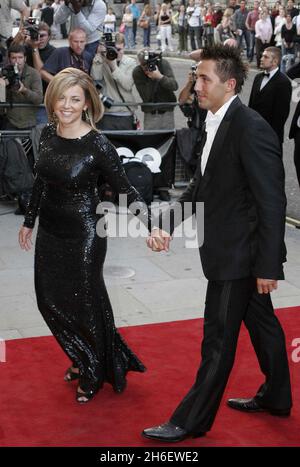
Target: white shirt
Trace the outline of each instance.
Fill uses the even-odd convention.
[[[205,144],[203,150],[201,160],[201,170],[203,176],[206,166],[214,139],[216,135],[218,129],[229,107],[233,101],[238,95],[234,95],[214,114],[210,111],[208,111],[205,122],[206,126],[206,130],[207,136]]]
[[[113,32],[115,28],[116,16],[113,14],[108,14],[105,16],[104,23],[104,32]]]
[[[255,27],[255,37],[259,38],[263,43],[270,43],[273,33],[273,29],[270,17],[267,17],[265,20],[261,19],[256,22]]]
[[[190,7],[192,6],[188,6],[186,12],[188,16],[188,23],[190,27],[199,27],[200,25],[200,18],[199,20],[201,13],[200,8],[196,6]]]
[[[270,71],[270,76],[268,77],[269,76],[264,76],[264,77],[261,83],[260,90],[262,90],[265,85],[266,85],[279,69],[279,67],[275,68],[274,70]]]

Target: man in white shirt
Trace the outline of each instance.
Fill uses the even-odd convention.
[[[204,240],[200,248],[201,261],[208,283],[205,303],[203,340],[201,349],[202,361],[193,385],[176,409],[168,422],[143,430],[143,436],[157,441],[178,442],[190,437],[201,437],[212,428],[233,364],[240,327],[243,320],[248,330],[260,365],[266,378],[254,397],[246,399],[228,399],[228,407],[248,413],[265,412],[275,416],[289,416],[292,403],[288,362],[283,331],[274,313],[270,293],[277,288],[277,281],[284,278],[282,264],[285,260],[284,234],[286,199],[284,191],[284,170],[280,155],[279,145],[272,129],[259,114],[242,104],[238,96],[246,77],[246,68],[236,48],[220,45],[203,49],[197,72],[196,91],[200,107],[208,110],[206,121],[207,139],[204,133],[202,141],[203,151],[199,151],[198,165],[191,183],[175,204],[159,217],[159,228],[153,229],[147,243],[153,251],[168,251],[169,245],[174,228],[193,213],[197,213],[197,202],[204,202]]]
[[[70,31],[79,28],[83,29],[87,35],[87,40],[86,51],[93,56],[95,55],[99,42],[100,33],[106,13],[106,6],[103,0],[65,0],[64,4],[59,7],[55,13],[54,18],[54,24],[61,24],[66,23],[67,19],[71,17]]]
[[[188,18],[188,22],[189,28],[188,28],[192,50],[200,49],[202,45],[201,36],[201,27],[202,23],[201,14],[201,10],[199,6],[195,4],[195,0],[189,0],[189,5],[186,10],[186,13]]]
[[[11,37],[12,33],[13,23],[11,12],[12,9],[16,10],[20,12],[23,18],[27,18],[30,14],[30,9],[28,8],[23,0],[0,0],[0,39],[1,37],[0,44],[6,47],[6,40]]]

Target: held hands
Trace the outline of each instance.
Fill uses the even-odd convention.
[[[31,238],[32,236],[33,229],[31,229],[23,226],[20,228],[19,235],[19,243],[21,248],[27,251],[29,251],[30,250],[33,243]]]
[[[257,289],[259,294],[264,294],[271,293],[272,291],[277,289],[278,283],[277,281],[278,280],[257,278]]]
[[[172,239],[171,235],[163,230],[158,228],[154,228],[156,229],[153,229],[150,236],[148,237],[147,242],[147,246],[153,251],[158,252],[163,251],[163,250],[167,252],[169,249],[169,244]]]

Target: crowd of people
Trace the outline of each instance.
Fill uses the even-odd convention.
[[[178,47],[181,52],[191,49],[190,57],[198,61],[197,51],[215,43],[225,43],[239,48],[243,57],[251,63],[256,55],[257,67],[274,76],[273,84],[280,75],[284,90],[280,90],[281,99],[278,111],[274,111],[275,96],[270,98],[271,105],[264,100],[256,108],[257,100],[251,97],[249,105],[262,114],[277,133],[281,144],[283,140],[283,126],[288,116],[291,92],[290,81],[281,77],[283,73],[288,75],[296,59],[300,34],[300,15],[292,0],[285,5],[278,2],[270,9],[266,2],[255,0],[249,8],[244,0],[229,0],[226,6],[206,4],[203,0],[187,0],[186,4],[156,3],[155,9],[148,3],[137,6],[136,0],[129,0],[119,15],[121,23],[117,27],[117,17],[112,7],[107,8],[103,0],[82,0],[46,1],[42,8],[38,6],[30,11],[21,0],[12,0],[11,7],[18,9],[23,18],[18,33],[11,37],[13,23],[9,24],[9,16],[5,16],[2,40],[3,69],[7,71],[0,79],[0,86],[6,89],[6,101],[13,104],[28,104],[27,107],[11,107],[0,111],[0,128],[6,130],[30,130],[38,124],[44,124],[49,120],[46,111],[42,105],[47,87],[57,73],[68,67],[80,69],[92,77],[105,108],[104,116],[97,125],[101,130],[134,130],[141,127],[136,115],[134,86],[143,104],[142,109],[144,116],[143,128],[147,130],[167,130],[175,128],[174,109],[177,102],[176,92],[178,84],[171,65],[164,53],[167,49],[174,50],[174,31],[179,37]],[[206,115],[199,107],[193,91],[194,80],[191,73],[186,84],[179,94],[179,104],[188,121],[190,127],[200,128]],[[65,35],[68,22],[68,46],[54,48],[51,39],[60,24]],[[138,27],[143,30],[143,50],[136,50],[136,58],[123,52],[135,46]],[[158,40],[161,53],[150,48],[151,27],[156,29]],[[270,50],[274,61],[272,70],[266,70],[266,51]],[[160,190],[162,200],[170,200],[166,190]],[[27,19],[31,16],[40,19],[36,23]],[[266,83],[266,78],[259,84],[261,90]],[[278,96],[278,84],[274,89]],[[159,106],[160,101],[166,105]]]

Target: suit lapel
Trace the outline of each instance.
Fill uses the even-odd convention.
[[[258,81],[260,81],[259,84],[258,92],[262,93],[270,88],[271,85],[273,85],[277,78],[279,74],[279,69],[275,74],[275,75],[271,77],[264,87],[263,87],[261,91],[260,88],[264,75],[262,73],[262,78]]]
[[[218,129],[211,148],[203,177],[199,177],[199,189],[204,190],[211,179],[213,174],[213,169],[216,162],[221,156],[228,130],[235,112],[242,104],[239,98],[237,96],[230,106],[225,115]]]

